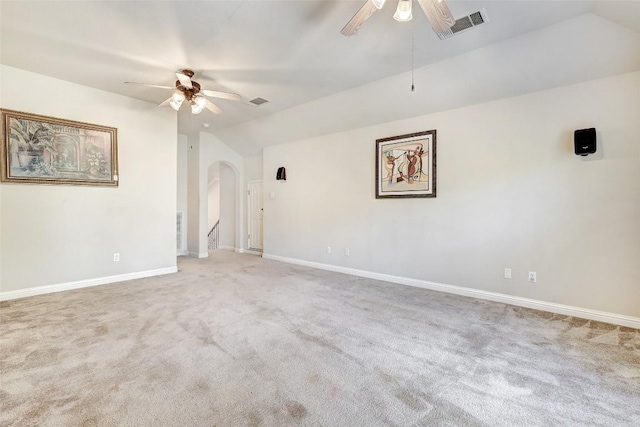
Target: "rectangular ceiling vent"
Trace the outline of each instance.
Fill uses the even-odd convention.
[[[262,105],[263,104],[269,102],[268,100],[258,97],[248,101],[251,103],[255,105],[256,106]]]
[[[457,19],[454,25],[448,30],[442,33],[438,33],[438,37],[442,40],[447,39],[458,33],[468,30],[474,27],[484,23],[488,22],[486,13],[484,9],[479,11],[463,17]]]

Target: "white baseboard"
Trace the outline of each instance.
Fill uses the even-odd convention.
[[[199,258],[206,258],[209,256],[208,252],[199,253],[197,252],[188,252],[188,254],[190,257]]]
[[[238,251],[235,247],[222,245],[219,245],[217,249],[224,250],[233,251],[237,252]]]
[[[293,264],[301,265],[314,268],[333,271],[373,279],[459,295],[508,304],[528,308],[613,324],[640,329],[640,318],[612,313],[548,302],[486,291],[403,277],[332,265],[302,260],[267,254],[263,254],[263,258]]]
[[[35,287],[12,291],[0,292],[0,301],[10,300],[38,295],[70,290],[101,285],[131,280],[156,276],[175,273],[178,271],[176,266],[167,268],[157,269],[111,276],[77,281],[58,284]]]
[[[244,253],[252,255],[262,256],[263,254],[264,253],[258,250],[246,249],[240,249],[239,251],[240,253]]]

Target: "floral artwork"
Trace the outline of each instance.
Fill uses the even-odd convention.
[[[376,140],[376,198],[399,198],[436,197],[436,130],[427,131]]]
[[[117,130],[113,128],[17,112],[2,109],[2,181],[26,183],[97,185],[118,186],[117,166]]]

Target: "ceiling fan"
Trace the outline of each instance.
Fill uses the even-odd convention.
[[[193,114],[199,114],[206,108],[215,114],[219,114],[223,112],[219,107],[205,97],[212,97],[237,101],[242,99],[240,95],[233,93],[210,90],[202,90],[199,83],[191,79],[195,73],[191,70],[185,69],[175,73],[178,79],[175,83],[175,87],[164,86],[133,82],[124,82],[127,84],[134,84],[163,89],[173,90],[174,92],[171,97],[164,101],[158,106],[163,107],[168,105],[175,110],[178,111],[185,100],[189,102]]]
[[[434,31],[439,34],[448,30],[455,24],[455,20],[444,0],[416,0],[419,4],[429,20]],[[350,20],[340,32],[345,36],[350,36],[355,35],[360,28],[377,10],[382,9],[386,0],[366,0],[366,2]],[[393,17],[396,20],[402,22],[410,21],[413,17],[412,12],[412,0],[399,0],[396,12]]]

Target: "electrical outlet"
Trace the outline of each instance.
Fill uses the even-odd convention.
[[[118,253],[114,253],[113,256],[113,261],[115,262],[119,262],[120,258],[120,254]]]
[[[528,281],[534,283],[536,283],[537,279],[537,276],[536,272],[530,272],[532,271],[528,272]]]
[[[350,256],[350,250],[349,248],[345,248],[345,256]]]
[[[327,250],[326,248],[327,254],[331,254],[332,253],[332,249],[331,246],[327,246]]]
[[[504,278],[507,279],[511,279],[512,277],[512,272],[511,268],[505,268],[504,271]]]

